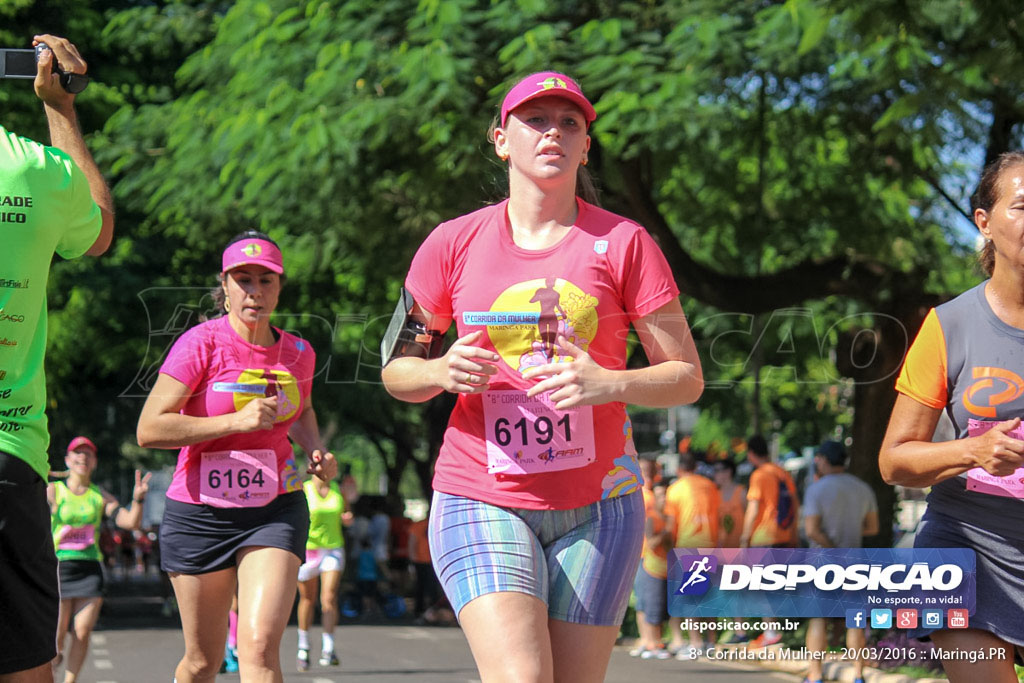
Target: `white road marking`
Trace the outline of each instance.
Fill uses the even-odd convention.
[[[94,648],[92,652],[97,656],[109,656],[109,650],[102,648]]]
[[[421,629],[409,627],[397,630],[390,634],[393,637],[397,637],[401,639],[412,640],[412,639],[421,640],[427,640],[432,638],[431,634],[425,629]]]
[[[94,633],[91,638],[91,642],[96,645],[105,645],[107,641],[106,635]]]
[[[113,668],[113,664],[110,660],[104,659],[98,659],[94,661],[95,668],[102,670],[109,670]]]

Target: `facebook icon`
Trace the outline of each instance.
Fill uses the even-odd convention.
[[[862,629],[866,627],[866,611],[862,609],[848,609],[846,612],[846,627],[851,628]]]

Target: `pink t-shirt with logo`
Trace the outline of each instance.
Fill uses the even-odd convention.
[[[272,429],[232,435],[182,447],[167,497],[186,503],[200,503],[200,466],[202,454],[233,451],[256,452],[273,450],[276,455],[279,493],[301,490],[301,481],[287,433],[291,425],[301,414],[310,393],[315,364],[315,353],[308,342],[278,329],[279,340],[271,347],[262,347],[245,342],[232,328],[227,315],[192,327],[176,340],[159,371],[189,386],[193,393],[182,410],[182,414],[200,417],[217,416],[239,411],[253,399],[279,395],[277,422]]]
[[[664,255],[644,229],[633,222],[578,199],[579,212],[575,227],[555,246],[541,250],[523,250],[511,240],[506,201],[441,224],[425,240],[413,260],[405,285],[423,309],[455,320],[459,337],[483,329],[482,347],[499,353],[498,370],[484,395],[459,394],[435,468],[434,489],[503,506],[536,509],[569,509],[636,491],[642,482],[624,403],[615,403],[557,412],[546,398],[529,401],[524,393],[532,384],[520,376],[527,368],[549,362],[572,362],[560,355],[555,339],[561,333],[606,369],[624,369],[629,325],[675,299],[679,293]]]

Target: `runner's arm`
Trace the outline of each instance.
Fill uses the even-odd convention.
[[[618,371],[615,395],[610,399],[630,404],[651,407],[668,407],[693,403],[701,396],[704,385],[701,365],[692,334],[682,309],[680,301],[676,298],[658,309],[635,321],[634,326],[650,364],[644,368]]]
[[[1007,476],[1023,463],[1024,443],[1005,433],[1020,425],[1020,418],[1001,422],[981,436],[942,442],[931,442],[942,409],[929,407],[900,392],[897,397],[879,455],[879,468],[885,483],[922,488],[927,487],[976,467],[982,467],[991,474]]]
[[[102,490],[106,507],[105,514],[109,517],[116,511],[114,521],[117,526],[126,530],[136,530],[141,528],[142,517],[144,508],[143,503],[148,490],[148,484],[153,473],[147,473],[144,477],[140,470],[135,470],[135,482],[132,494],[132,502],[130,508],[122,507],[114,496]]]
[[[483,334],[477,331],[458,339],[441,357],[434,359],[411,357],[396,358],[387,364],[382,371],[382,379],[388,393],[397,399],[413,403],[426,402],[446,390],[455,393],[481,393],[487,389],[487,379],[496,372],[497,355],[475,345]],[[413,319],[424,324],[426,329],[434,330],[443,335],[450,328],[452,320],[424,311],[417,303],[410,314]]]
[[[202,417],[179,414],[193,393],[186,384],[161,372],[143,407],[137,428],[137,441],[141,447],[168,449],[177,448],[233,434],[271,428],[276,414],[277,397],[251,400],[241,411],[216,416]]]
[[[52,60],[56,59],[64,71],[85,74],[87,66],[74,45],[65,39],[50,35],[35,36],[34,44],[45,43],[50,49],[40,56],[35,86],[37,94],[44,103],[44,109],[48,122],[52,145],[68,154],[85,175],[93,199],[100,209],[102,221],[100,232],[96,240],[85,254],[92,256],[101,255],[108,249],[112,241],[114,226],[114,204],[111,193],[83,139],[74,105],[75,95],[64,91],[57,75],[51,72]]]
[[[743,530],[741,536],[739,545],[744,548],[749,547],[751,538],[760,508],[760,500],[748,500],[744,516]]]
[[[115,525],[119,528],[130,531],[140,529],[143,512],[143,504],[133,499],[130,508],[122,507],[116,499],[108,493],[104,491],[105,516],[109,517],[113,516]]]
[[[311,398],[307,396],[302,414],[289,428],[289,437],[309,454],[318,450],[325,453],[329,451],[322,440],[318,425],[317,418]]]

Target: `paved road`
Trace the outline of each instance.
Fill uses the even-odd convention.
[[[345,680],[372,683],[470,683],[479,681],[466,640],[458,628],[418,626],[408,622],[367,623],[356,620],[344,620],[336,631],[341,667],[319,668],[314,661],[309,672],[295,673],[293,660],[297,639],[294,621],[286,632],[282,646],[285,680],[306,683],[340,683]],[[183,651],[183,642],[176,617],[161,617],[159,598],[144,595],[122,596],[109,598],[93,638],[92,650],[79,679],[85,683],[168,683]],[[685,681],[689,683],[741,683],[772,680],[797,681],[796,677],[769,672],[747,665],[711,662],[643,661],[629,657],[626,647],[616,647],[606,680],[610,683],[661,683]],[[219,676],[219,681],[239,681],[238,675]]]

